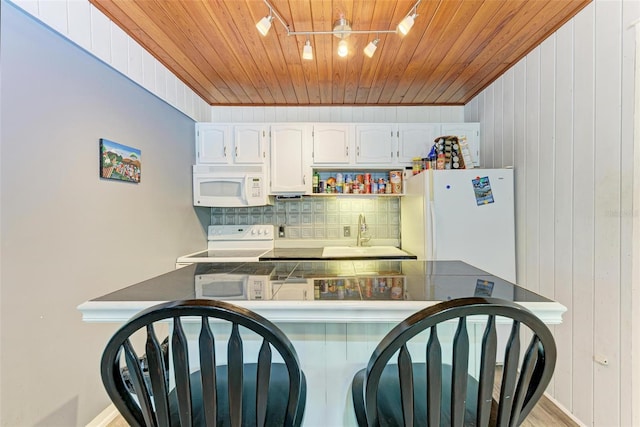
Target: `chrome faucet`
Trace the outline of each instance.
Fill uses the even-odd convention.
[[[368,243],[372,236],[365,236],[366,233],[368,233],[368,228],[365,217],[361,212],[358,220],[358,228],[356,246],[363,246],[363,243]]]

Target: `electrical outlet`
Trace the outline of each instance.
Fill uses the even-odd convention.
[[[343,229],[343,236],[346,237],[350,237],[351,235],[351,227],[349,226],[344,226]]]
[[[284,225],[280,225],[278,229],[278,237],[282,238],[285,237],[285,227]]]

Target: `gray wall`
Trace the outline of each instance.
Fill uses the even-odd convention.
[[[465,119],[480,122],[483,135],[481,155],[487,167],[514,166],[516,179],[517,277],[519,284],[560,302],[568,308],[562,324],[553,328],[558,346],[558,361],[549,392],[587,426],[624,426],[639,425],[632,418],[634,408],[638,408],[637,396],[633,397],[632,375],[639,364],[632,359],[632,308],[632,257],[632,222],[639,212],[632,212],[634,167],[633,161],[634,139],[634,83],[636,38],[633,24],[640,16],[640,1],[595,0],[465,107]]]
[[[190,167],[194,160],[194,128],[192,120],[8,3],[2,2],[1,27],[0,224],[1,416],[1,426],[83,426],[110,403],[99,379],[99,358],[106,342],[117,325],[83,323],[76,306],[84,301],[172,269],[177,256],[203,248],[206,241],[203,223],[208,223],[211,211],[196,212],[192,206]],[[134,184],[98,179],[99,138],[107,138],[142,150],[142,183]]]

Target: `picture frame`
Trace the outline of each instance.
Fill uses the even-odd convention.
[[[141,178],[141,150],[111,141],[107,139],[100,138],[100,178],[135,183],[139,183]]]

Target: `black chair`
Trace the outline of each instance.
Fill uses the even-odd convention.
[[[279,328],[261,316],[249,310],[224,302],[212,300],[186,300],[159,304],[136,315],[117,331],[108,343],[103,353],[101,364],[102,381],[112,401],[128,423],[133,426],[299,426],[302,421],[306,397],[306,379],[300,367],[295,350],[289,340]],[[211,328],[215,321],[231,324],[227,347],[227,365],[216,366],[215,340],[213,330],[219,330],[218,326]],[[243,339],[250,335],[262,342],[255,363],[243,360]],[[170,330],[169,358],[165,356],[155,332],[158,322],[168,323]],[[199,367],[190,366],[188,334],[191,328],[196,329]],[[144,349],[148,374],[141,368],[140,357],[134,349],[134,343],[146,337]],[[126,365],[135,394],[130,392],[121,372]],[[280,355],[284,363],[275,363],[272,359],[272,347]]]
[[[352,381],[352,397],[357,420],[360,426],[509,426],[521,424],[542,395],[552,376],[556,359],[556,347],[552,334],[543,322],[527,309],[513,302],[490,298],[462,298],[440,303],[415,313],[393,328],[381,341],[374,351],[366,368],[357,372]],[[496,325],[498,317],[512,319],[511,331],[506,344],[499,398],[493,399],[494,379],[496,375],[497,336]],[[443,363],[442,348],[437,328],[447,321],[454,321],[455,334],[451,342],[451,364]],[[476,353],[470,350],[467,320],[471,315],[483,330],[482,340]],[[468,373],[470,356],[480,358],[477,379]],[[521,333],[530,330],[531,339],[520,361],[521,345]],[[420,347],[424,363],[412,362],[411,351]],[[397,352],[397,364],[389,363]],[[420,333],[428,330],[428,339],[426,333],[416,337]],[[419,356],[413,351],[414,359]]]

